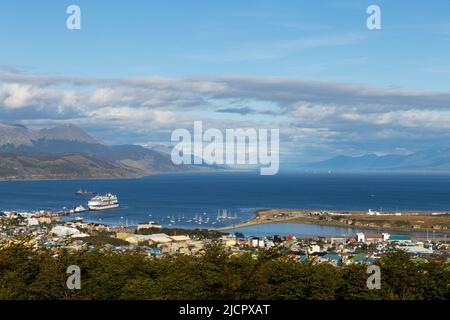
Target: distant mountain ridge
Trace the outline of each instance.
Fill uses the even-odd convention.
[[[63,125],[48,129],[46,128],[37,131],[37,140],[59,140],[79,142],[94,144],[101,144],[97,140],[92,137],[74,125],[72,124],[65,124]]]
[[[5,146],[9,146],[12,148],[22,146],[32,146],[35,141],[44,140],[56,140],[80,142],[95,144],[101,144],[98,141],[74,125],[68,124],[63,125],[48,129],[47,128],[41,129],[29,129],[25,126],[14,124],[0,124],[0,147]]]
[[[379,156],[374,154],[370,154],[358,156],[339,156],[323,161],[306,164],[301,169],[324,171],[400,171],[450,171],[450,149],[440,149],[436,150],[425,150],[406,155],[389,155]]]
[[[24,126],[11,124],[0,124],[0,179],[17,179],[89,178],[131,178],[148,175],[153,173],[168,172],[211,170],[213,167],[203,166],[177,166],[172,163],[170,155],[136,145],[128,145],[110,146],[103,144],[72,124],[68,124],[48,129],[29,129]]]
[[[137,170],[135,171],[110,162],[80,154],[69,154],[59,155],[41,154],[29,155],[21,153],[8,153],[4,154],[0,154],[0,178],[9,180],[20,179],[75,179],[94,178],[99,179],[124,178],[141,177],[141,172]]]
[[[0,123],[0,179],[59,179],[82,178],[130,178],[141,177],[155,173],[170,172],[222,170],[229,168],[222,166],[212,166],[174,165],[170,158],[170,148],[163,146],[157,146],[153,149],[146,148],[138,145],[127,145],[109,146],[97,140],[76,126],[69,124],[46,129],[30,129],[21,125]],[[344,172],[381,171],[397,172],[414,171],[450,171],[450,149],[425,150],[406,155],[388,155],[380,156],[373,154],[369,154],[358,156],[339,156],[323,161],[298,165],[297,169],[311,171],[340,171]]]

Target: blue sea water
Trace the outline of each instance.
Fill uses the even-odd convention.
[[[197,227],[217,227],[239,222],[251,218],[256,210],[266,208],[295,208],[341,210],[392,210],[443,211],[450,210],[450,175],[421,174],[283,174],[272,176],[261,176],[257,173],[198,173],[194,174],[163,174],[150,176],[142,179],[116,180],[21,181],[0,182],[0,210],[15,210],[20,211],[44,209],[60,210],[64,207],[71,208],[81,204],[86,205],[88,198],[76,196],[75,193],[79,188],[102,193],[110,192],[118,195],[121,207],[113,210],[83,214],[85,221],[98,222],[113,225],[141,223],[152,220],[167,226],[192,228]],[[316,226],[287,223],[285,227],[278,226],[276,232],[281,228],[288,228],[286,232],[293,233],[292,227],[301,227],[300,234],[315,235],[339,235],[350,231],[346,228],[332,227],[320,228]],[[239,219],[216,222],[217,212],[225,208],[230,215],[237,215]],[[197,215],[202,216],[204,224],[200,225],[191,220]],[[268,226],[258,226],[262,232],[272,233]],[[208,216],[210,222],[204,223]]]

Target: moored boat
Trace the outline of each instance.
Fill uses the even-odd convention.
[[[78,222],[83,222],[84,218],[82,217],[76,216],[78,217],[76,217],[70,221],[77,223]]]
[[[78,190],[75,194],[78,196],[96,196],[99,195],[95,192],[88,191],[86,190],[80,190],[82,189]]]

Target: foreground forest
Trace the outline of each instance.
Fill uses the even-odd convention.
[[[261,252],[256,259],[251,254],[233,255],[219,245],[209,245],[201,256],[178,256],[159,258],[148,258],[137,252],[117,253],[102,250],[92,253],[83,252],[77,253],[63,252],[57,257],[53,257],[49,251],[36,251],[22,244],[0,248],[0,299],[203,299],[450,299],[450,267],[447,262],[436,257],[426,262],[412,261],[407,253],[399,251],[388,253],[376,263],[381,267],[381,289],[368,290],[366,284],[368,276],[365,265],[353,265],[342,267],[336,267],[326,263],[319,264],[301,263],[271,250]],[[81,290],[67,290],[66,283],[69,276],[66,272],[69,265],[78,265],[81,270]]]

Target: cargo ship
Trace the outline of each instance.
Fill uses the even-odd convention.
[[[96,196],[99,195],[95,192],[92,192],[84,190],[84,191],[80,189],[81,190],[78,190],[75,194],[79,196]]]
[[[106,210],[111,209],[118,208],[119,206],[119,202],[117,196],[113,195],[109,193],[105,195],[100,195],[96,196],[93,198],[88,202],[88,206],[89,210],[94,211]]]

